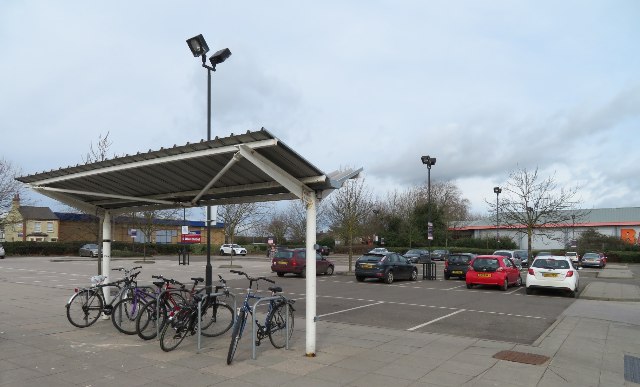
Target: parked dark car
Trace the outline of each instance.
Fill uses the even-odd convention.
[[[329,256],[330,254],[330,248],[327,246],[320,246],[317,250],[317,252],[324,256]]]
[[[411,263],[408,259],[397,253],[393,252],[388,252],[384,253],[368,253],[358,258],[355,264],[355,274],[357,281],[361,282],[368,278],[375,278],[390,284],[397,279],[406,279],[414,281],[417,280],[418,272],[417,267]]]
[[[450,253],[448,250],[433,250],[431,253],[431,259],[434,260],[438,260],[442,261],[446,260]]]
[[[84,244],[79,250],[79,256],[81,257],[85,256],[90,257],[98,257],[98,253],[99,249],[97,244]]]
[[[464,279],[468,270],[469,264],[477,255],[470,253],[453,253],[445,260],[444,273],[444,279],[447,280],[451,277],[456,277]]]
[[[403,256],[408,259],[411,263],[418,263],[419,261],[423,261],[428,259],[429,255],[428,251],[420,249],[411,249],[406,252]]]
[[[300,248],[298,249],[278,249],[272,259],[271,271],[276,273],[279,277],[283,277],[287,273],[292,273],[306,278],[306,249]],[[327,259],[320,254],[316,252],[316,273],[319,274],[333,275],[335,266],[333,262]]]
[[[581,264],[583,267],[587,267],[591,266],[593,267],[604,268],[606,265],[606,257],[601,253],[592,252],[588,252],[583,254]]]

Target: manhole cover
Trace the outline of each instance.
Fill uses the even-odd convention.
[[[635,383],[640,383],[640,358],[628,355],[624,355],[624,376],[625,380]]]
[[[549,357],[541,355],[514,351],[505,350],[497,353],[492,357],[502,360],[535,365],[540,365],[548,361]]]

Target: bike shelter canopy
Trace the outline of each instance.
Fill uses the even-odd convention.
[[[307,255],[312,256],[315,251],[316,211],[317,201],[325,197],[334,190],[340,188],[347,180],[358,176],[363,168],[324,173],[262,127],[261,130],[189,144],[140,153],[15,178],[42,194],[85,212],[99,216],[103,219],[104,257],[107,275],[109,269],[111,232],[108,219],[114,214],[138,211],[197,207],[239,203],[302,199],[307,206]],[[306,315],[307,355],[315,354],[315,265],[310,265],[307,270],[307,296]]]

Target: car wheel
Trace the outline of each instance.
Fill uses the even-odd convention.
[[[521,276],[519,276],[515,284],[516,287],[518,287],[522,286],[522,280]]]
[[[278,272],[276,273],[278,277],[283,277],[285,273],[281,272]]]
[[[300,277],[305,278],[306,278],[306,268],[303,268],[300,274]]]
[[[469,283],[466,284],[467,289],[472,289],[473,285]]]
[[[330,276],[334,274],[334,268],[333,266],[329,266],[325,272],[325,276],[326,275]]]
[[[365,278],[361,276],[356,276],[356,280],[359,282],[363,282]]]
[[[532,289],[528,287],[525,290],[526,294],[529,295],[533,294],[533,289]]]
[[[384,282],[388,284],[389,284],[393,283],[394,279],[394,276],[392,271],[388,271],[386,275],[385,274]]]
[[[245,256],[246,256],[246,253],[240,255]]]
[[[508,288],[508,280],[509,279],[505,278],[503,283],[501,287],[499,288],[503,291],[506,291]]]
[[[417,270],[413,270],[411,274],[410,280],[412,281],[416,281],[418,277],[418,274]]]
[[[576,296],[576,292],[574,291],[568,291],[568,297],[573,298],[577,297]]]
[[[219,256],[224,256],[225,254],[223,250],[220,250],[219,254],[221,255]]]

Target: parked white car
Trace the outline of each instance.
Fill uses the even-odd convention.
[[[579,272],[572,263],[569,257],[563,256],[544,256],[537,257],[529,267],[526,279],[526,294],[532,294],[535,289],[557,289],[567,292],[571,297],[575,297],[579,290]]]
[[[0,259],[4,259],[5,257],[5,251],[2,245],[0,243]]]
[[[239,255],[246,256],[247,252],[247,250],[241,246],[236,244],[223,244],[220,248],[220,255]]]
[[[579,261],[579,254],[576,252],[566,252],[565,255],[566,257],[570,258],[570,259],[574,265],[574,266],[578,265]]]

